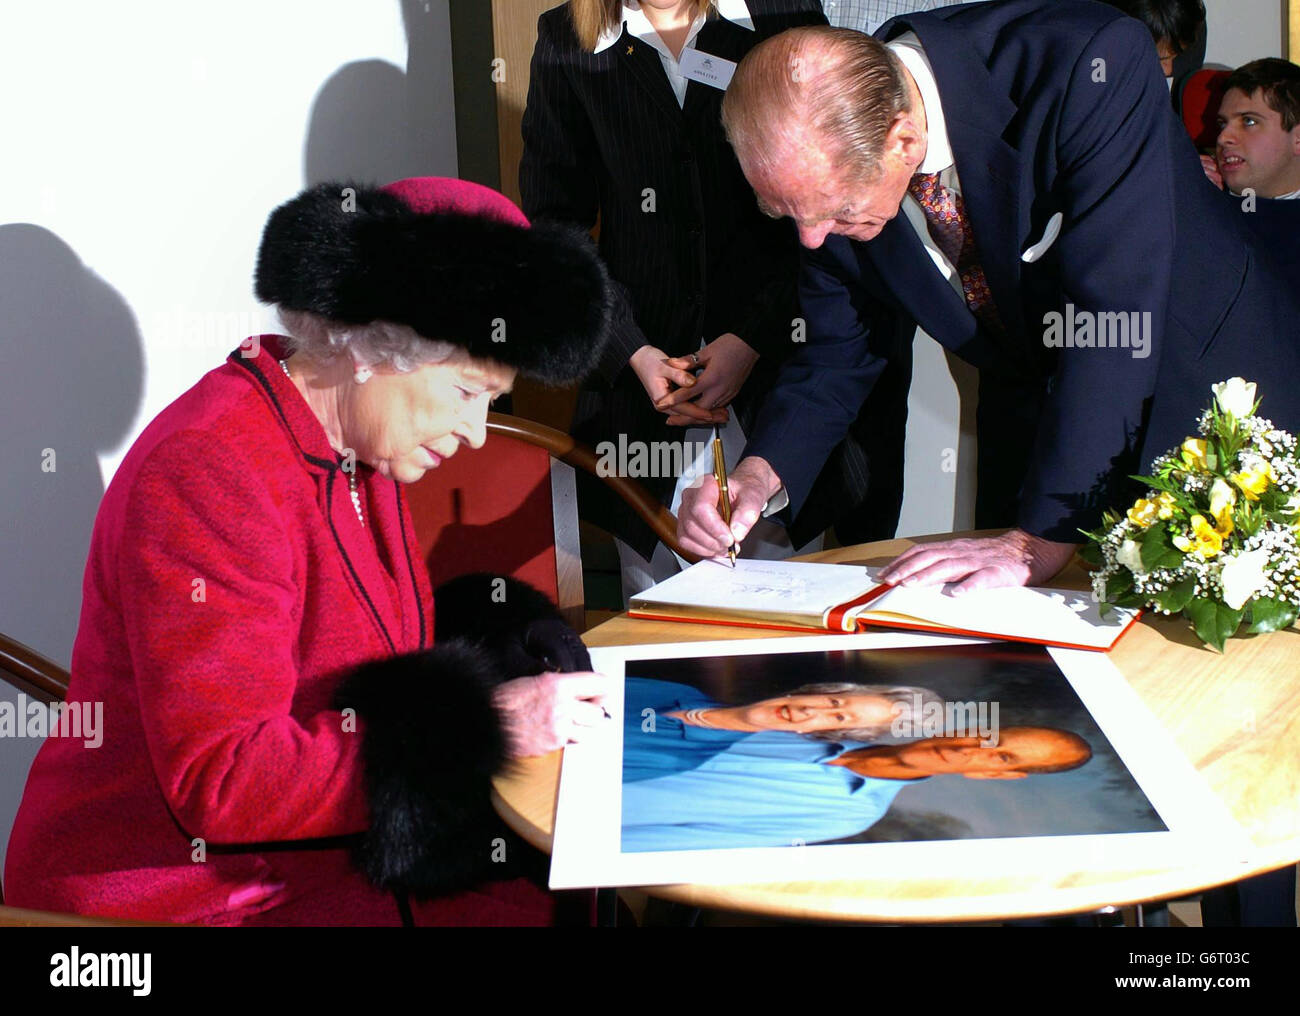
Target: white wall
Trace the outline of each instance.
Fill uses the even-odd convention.
[[[1207,40],[1206,63],[1233,68],[1257,58],[1283,56],[1283,24],[1284,0],[1204,0],[1207,11]]]
[[[0,42],[0,403],[6,439],[0,443],[0,629],[67,666],[77,625],[81,579],[94,513],[117,464],[144,425],[249,334],[270,323],[252,296],[252,271],[261,228],[269,211],[311,182],[345,176],[379,182],[411,175],[456,175],[447,0],[225,0],[220,4],[177,3],[173,0],[65,0],[47,4],[2,0]],[[0,862],[35,743],[0,738]]]

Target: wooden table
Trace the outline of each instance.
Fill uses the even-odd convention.
[[[806,919],[905,921],[982,920],[1083,911],[1187,894],[1300,860],[1300,631],[1230,639],[1222,656],[1202,647],[1184,619],[1146,618],[1127,633],[1108,655],[1248,833],[1255,848],[1246,865],[1215,859],[1168,869],[1092,872],[1057,865],[1046,855],[1039,868],[1015,876],[773,883],[761,885],[682,885],[646,887],[650,895],[694,906]],[[533,845],[550,852],[561,752],[522,762],[514,772],[495,781],[494,804],[508,824]],[[590,647],[739,638],[789,637],[789,633],[631,619],[622,615],[588,632],[583,639]],[[806,560],[881,565],[912,544],[949,538],[937,536],[882,542],[810,555]],[[1075,562],[1051,583],[1059,587],[1088,588],[1084,571]]]

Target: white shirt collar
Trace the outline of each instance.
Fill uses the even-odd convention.
[[[613,46],[622,35],[624,25],[628,25],[630,33],[641,38],[648,38],[647,32],[654,33],[653,27],[643,13],[638,0],[624,0],[621,21],[614,27],[606,30],[600,37],[592,53],[598,54]],[[718,15],[743,28],[753,31],[754,27],[751,15],[745,0],[714,0]],[[692,39],[702,26],[705,15],[700,15],[690,33]]]
[[[1265,198],[1262,200],[1300,200],[1300,190],[1296,190],[1289,193],[1279,195],[1269,198]],[[1243,197],[1242,192],[1234,192],[1229,189],[1228,193],[1233,197],[1238,198]]]
[[[954,161],[936,81],[931,66],[915,33],[907,31],[885,45],[897,56],[915,81],[923,102],[926,117],[928,142],[926,156],[917,170],[918,174],[940,172],[954,165]]]

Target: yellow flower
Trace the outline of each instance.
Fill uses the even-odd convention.
[[[1242,491],[1245,497],[1251,501],[1256,501],[1272,482],[1276,482],[1276,476],[1269,461],[1261,458],[1254,458],[1242,471],[1231,474],[1230,478]]]
[[[1157,505],[1157,515],[1160,520],[1167,520],[1173,516],[1176,506],[1176,500],[1169,492],[1160,492],[1155,500]]]
[[[1203,515],[1193,515],[1191,520],[1193,540],[1178,534],[1171,539],[1176,548],[1187,554],[1195,553],[1203,559],[1208,559],[1218,555],[1222,549],[1225,533],[1212,527]]]
[[[1127,513],[1128,520],[1135,526],[1145,528],[1155,521],[1158,516],[1158,507],[1155,501],[1144,499],[1138,499],[1133,506]]]
[[[1206,441],[1202,438],[1192,438],[1188,437],[1181,446],[1181,456],[1184,463],[1189,469],[1194,469],[1204,471],[1209,469],[1206,457]]]

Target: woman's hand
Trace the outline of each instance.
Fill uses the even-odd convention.
[[[672,394],[682,392],[691,393],[698,381],[690,371],[696,365],[690,357],[670,358],[661,350],[648,344],[639,348],[629,360],[629,364],[637,375],[655,408],[668,414],[668,424],[676,426],[722,423],[727,422],[728,416],[725,410],[704,409],[692,402],[684,402],[679,405],[661,406],[662,400]],[[703,366],[703,352],[699,363]]]
[[[655,402],[656,408],[662,411],[683,414],[690,405],[706,410],[717,410],[728,405],[736,397],[758,359],[758,354],[738,336],[732,333],[724,333],[701,349],[695,362],[686,357],[668,361],[670,364],[684,362],[703,369],[689,389],[679,388]]]
[[[552,672],[508,681],[498,686],[493,693],[495,703],[502,714],[511,757],[520,758],[546,754],[578,740],[593,728],[607,720],[609,714],[602,705],[609,679],[591,672],[559,673]]]

